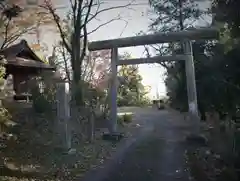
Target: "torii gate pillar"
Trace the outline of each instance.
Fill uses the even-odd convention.
[[[193,126],[194,124],[194,128],[196,128],[195,132],[199,132],[199,122],[200,124],[199,118],[200,120],[198,113],[197,93],[196,87],[195,74],[194,62],[193,58],[192,45],[191,41],[185,41],[184,44],[185,62],[186,79],[187,83],[187,88],[188,106],[188,111],[190,115],[193,119],[191,120],[195,120]]]
[[[118,48],[112,48],[111,51],[111,77],[110,94],[110,130],[109,128],[110,133],[116,133],[117,129],[117,86],[117,71],[118,53]]]

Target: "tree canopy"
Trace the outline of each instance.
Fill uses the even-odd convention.
[[[231,35],[234,37],[239,37],[240,33],[240,20],[239,11],[240,1],[238,0],[213,0],[213,13],[214,11],[216,21],[226,24],[231,31]]]
[[[239,90],[240,92],[239,70],[240,66],[239,61],[239,43],[238,39],[240,36],[239,32],[240,19],[238,7],[239,1],[237,0],[229,1],[213,0],[212,11],[214,14],[210,15],[215,19],[213,23],[222,25],[222,33],[220,41],[195,41],[193,44],[193,49],[197,91],[198,97],[199,109],[203,118],[206,111],[217,111],[222,115],[227,114],[234,115],[238,109],[240,101]],[[150,4],[158,16],[153,22],[153,26],[161,27],[157,30],[164,31],[168,31],[171,26],[171,30],[178,29],[184,29],[190,26],[196,26],[192,21],[197,21],[201,15],[211,12],[204,12],[198,7],[194,1],[174,0],[169,1],[166,3],[155,3],[158,1],[150,0]],[[165,82],[167,87],[167,92],[172,106],[176,107],[180,109],[187,110],[188,105],[187,102],[186,79],[184,62],[165,63],[163,66],[167,69]],[[169,46],[164,49],[158,47],[154,47],[157,54],[170,53],[168,52],[175,53],[179,52],[179,46]],[[161,24],[164,20],[164,25],[168,27],[168,30]],[[156,29],[152,26],[151,31]],[[188,6],[184,5],[188,2]]]
[[[121,79],[123,81],[120,81],[118,91],[118,105],[121,106],[131,106],[142,105],[147,103],[148,99],[146,96],[147,92],[146,93],[145,87],[142,83],[142,77],[139,72],[138,66],[136,65],[125,65],[120,67],[118,71],[118,75]],[[125,54],[121,56],[125,58],[130,58],[131,56],[130,54],[126,53]]]

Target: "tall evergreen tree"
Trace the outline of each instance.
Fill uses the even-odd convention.
[[[199,5],[196,1],[192,0],[168,0],[170,1],[162,0],[149,0],[150,5],[153,9],[154,13],[157,15],[157,19],[152,19],[152,23],[150,27],[150,31],[158,32],[162,32],[177,31],[187,29],[195,26],[197,20],[198,20],[206,15],[206,11],[200,9]],[[167,91],[170,98],[174,104],[181,104],[186,110],[187,106],[187,96],[186,83],[185,66],[183,61],[179,61],[177,62],[173,62],[161,63],[161,65],[165,67],[167,71],[167,77],[165,81],[167,87]],[[158,55],[174,54],[178,53],[182,53],[181,44],[177,43],[169,43],[169,44],[153,46],[154,49]]]
[[[157,14],[157,18],[156,19],[152,19],[151,30],[158,31],[166,32],[167,31],[173,31],[182,30],[193,26],[194,22],[203,16],[203,15],[207,13],[201,10],[200,11],[199,4],[194,0],[149,0],[150,5],[153,9],[156,14]]]
[[[146,93],[144,85],[142,83],[142,77],[139,72],[138,66],[134,65],[124,65],[126,66],[121,66],[118,72],[119,76],[123,79],[122,83],[119,85],[118,94],[118,103],[120,106],[133,105],[138,105],[144,103],[146,100]],[[130,58],[131,56],[130,54],[126,53],[122,56],[125,58]]]
[[[231,31],[232,36],[235,37],[235,38],[240,36],[240,12],[239,14],[240,1],[238,0],[213,0],[212,5],[214,14],[217,21],[226,24]]]

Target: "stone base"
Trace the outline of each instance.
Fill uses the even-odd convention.
[[[103,140],[112,141],[120,141],[124,136],[124,134],[122,133],[116,132],[114,133],[103,133],[102,138]]]

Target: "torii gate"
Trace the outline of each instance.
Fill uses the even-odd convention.
[[[215,28],[201,28],[201,29],[178,31],[179,32],[160,33],[149,35],[138,36],[116,39],[107,40],[90,42],[88,47],[89,51],[93,51],[107,49],[111,49],[111,59],[112,81],[111,90],[110,94],[111,98],[110,107],[110,119],[111,123],[110,134],[113,134],[117,132],[117,66],[120,65],[143,64],[144,63],[157,63],[165,61],[174,61],[185,60],[185,64],[187,81],[187,90],[189,110],[190,115],[194,116],[195,120],[197,120],[195,124],[198,132],[200,120],[198,114],[197,93],[196,89],[195,76],[194,64],[193,60],[192,45],[191,41],[193,40],[208,39],[206,40],[214,39],[218,39],[219,35],[219,31]],[[156,44],[161,43],[168,43],[171,42],[180,42],[184,43],[184,55],[161,56],[157,56],[149,58],[142,58],[132,59],[118,60],[118,48],[135,46],[144,45]]]

